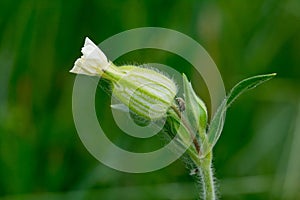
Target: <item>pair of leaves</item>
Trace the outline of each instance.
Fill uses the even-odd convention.
[[[234,101],[242,94],[247,91],[254,88],[263,83],[273,78],[276,74],[274,73],[272,74],[260,75],[248,78],[242,81],[235,85],[227,96],[223,101],[214,115],[214,116],[210,124],[209,129],[207,133],[207,138],[208,142],[205,142],[204,151],[204,156],[211,151],[214,146],[218,140],[221,134],[224,124],[225,120],[226,112],[229,106],[231,106]]]
[[[230,92],[225,99],[224,99],[214,115],[210,125],[207,134],[205,131],[207,124],[207,110],[204,103],[196,94],[193,89],[191,84],[183,73],[184,100],[185,98],[185,117],[187,120],[194,133],[198,133],[200,138],[199,142],[201,147],[202,153],[201,157],[205,157],[212,149],[218,140],[222,132],[225,120],[227,110],[238,97],[245,92],[256,87],[272,78],[277,74],[273,73],[273,74],[260,75],[245,79],[234,86]]]

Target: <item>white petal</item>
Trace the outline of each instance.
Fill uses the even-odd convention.
[[[96,45],[87,37],[85,38],[85,42],[84,46],[86,46],[90,45],[96,47],[98,46]]]
[[[87,37],[86,36],[84,47],[82,48],[82,52],[85,57],[85,58],[100,59],[106,62],[108,61],[107,58],[103,52],[99,49],[97,45],[96,45]]]
[[[108,67],[109,67],[110,63],[107,59],[105,55],[90,39],[86,37],[84,46],[81,51],[83,55],[82,56],[81,58],[77,59],[74,65],[73,69],[70,70],[70,72],[80,74],[82,74],[94,76],[101,76],[102,72]]]

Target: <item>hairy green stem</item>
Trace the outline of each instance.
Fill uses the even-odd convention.
[[[198,174],[202,187],[202,193],[199,195],[205,200],[215,200],[216,198],[214,183],[213,179],[212,164],[212,152],[209,152],[205,157],[201,157],[201,153],[199,144],[194,134],[186,120],[181,114],[181,113],[177,108],[175,105],[171,106],[171,107],[175,112],[178,118],[182,123],[187,132],[189,132],[190,136],[193,140],[193,143],[195,147],[196,152],[189,148],[188,147],[187,152],[192,160],[194,162],[198,169]]]
[[[212,161],[212,152],[211,152],[207,154],[207,156],[201,159],[201,163],[198,167],[199,171],[199,178],[201,179],[202,187],[203,187],[202,192],[203,192],[202,196],[204,200],[215,200],[216,198],[215,189],[214,185],[213,174],[211,165]]]

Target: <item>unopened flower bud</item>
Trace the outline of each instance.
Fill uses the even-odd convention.
[[[153,120],[154,119],[158,119],[164,116],[171,105],[174,101],[174,98],[177,92],[177,88],[174,82],[170,79],[164,75],[160,73],[150,69],[133,66],[123,66],[118,69],[125,73],[119,81],[113,81],[113,95],[137,114],[147,119]]]

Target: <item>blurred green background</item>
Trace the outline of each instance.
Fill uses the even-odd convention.
[[[0,200],[31,199],[196,199],[198,193],[192,178],[181,159],[162,170],[144,174],[126,174],[109,168],[100,163],[89,154],[79,139],[73,122],[71,105],[74,76],[68,72],[76,59],[81,55],[80,50],[87,35],[97,44],[119,32],[138,27],[152,26],[170,28],[181,32],[191,37],[204,46],[216,63],[222,75],[227,91],[237,82],[244,78],[258,74],[277,72],[278,76],[273,80],[248,93],[239,99],[228,112],[223,134],[214,151],[214,165],[221,199],[300,199],[300,103],[299,98],[300,78],[300,2],[296,0],[254,0],[250,2],[245,1],[223,0],[218,1],[174,0],[121,0],[109,1],[93,0],[53,1],[35,0],[2,0],[0,4],[0,192]],[[196,76],[187,62],[165,52],[149,49],[128,53],[115,62],[120,63],[133,63],[156,62],[169,65],[179,70],[184,68],[201,96],[210,105],[207,92],[196,84]],[[110,129],[112,133],[109,137],[119,146],[137,151],[141,149],[146,151],[161,146],[164,142],[158,138],[147,141],[139,141],[123,136],[119,129]],[[99,119],[108,128],[112,126],[108,95],[99,89],[96,100]]]

